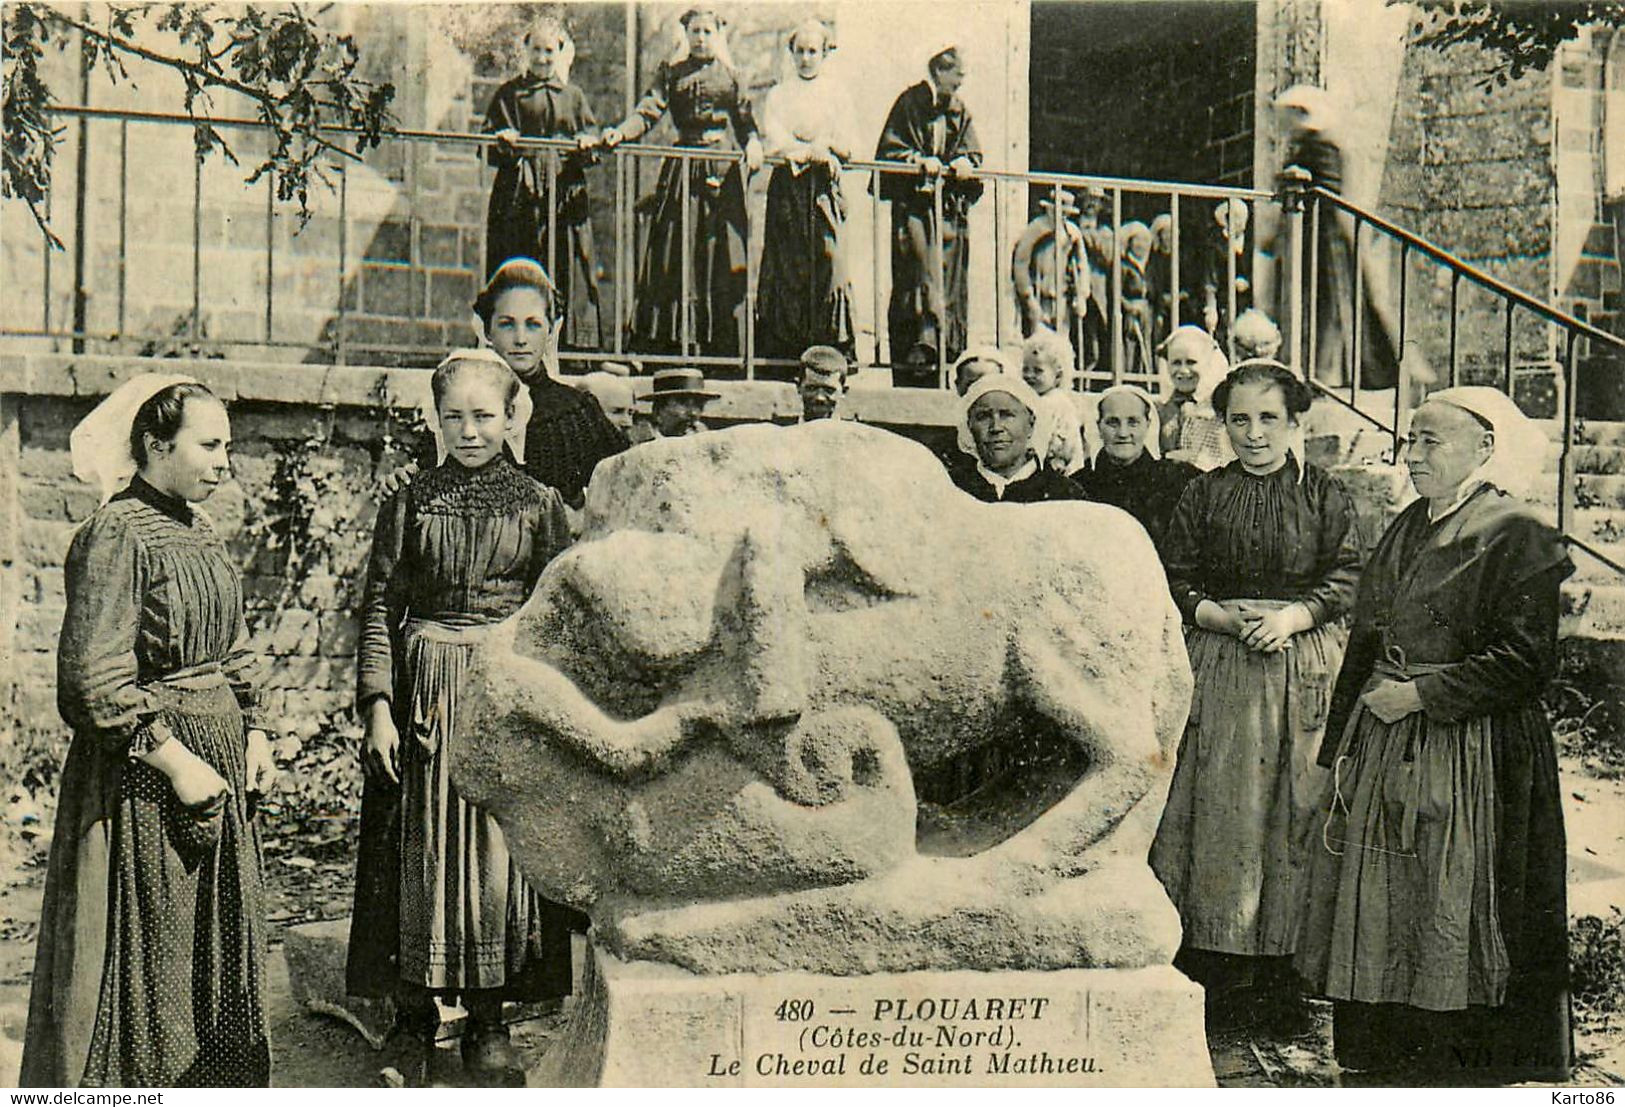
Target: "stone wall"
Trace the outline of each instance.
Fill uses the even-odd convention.
[[[1102,3],[1089,5],[1039,4],[1032,7],[1031,119],[1033,168],[1042,170],[1246,186],[1252,184],[1256,36],[1252,3],[1159,4],[1153,20],[1139,3]]]
[[[1382,213],[1509,284],[1544,300],[1549,296],[1551,253],[1554,245],[1550,75],[1532,74],[1503,86],[1484,87],[1493,62],[1474,46],[1441,51],[1411,47],[1406,51],[1395,104],[1380,201]],[[1503,363],[1505,334],[1501,301],[1464,283],[1459,294],[1458,356],[1464,381],[1487,383],[1497,380]],[[1413,259],[1409,282],[1409,333],[1432,366],[1448,364],[1449,275],[1423,259]],[[1524,312],[1514,319],[1513,353],[1516,364],[1540,364],[1552,357],[1547,330]]]

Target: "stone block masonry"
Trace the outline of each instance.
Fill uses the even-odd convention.
[[[268,662],[264,696],[271,719],[290,726],[340,710],[352,701],[359,603],[365,562],[378,502],[376,479],[401,461],[403,445],[386,452],[384,394],[401,406],[403,416],[427,397],[429,373],[412,369],[299,367],[216,360],[164,360],[160,368],[192,374],[209,384],[232,407],[234,479],[204,507],[230,542],[243,570],[257,645]],[[62,566],[73,533],[100,503],[97,491],[73,477],[67,442],[73,426],[122,380],[155,367],[150,359],[116,357],[0,354],[0,729],[27,724],[51,731],[60,728],[55,699],[55,654],[65,601]],[[793,420],[800,408],[790,385],[723,386],[731,394],[713,408],[720,424],[745,419]],[[873,419],[941,424],[951,419],[951,403],[932,393],[918,401],[924,408],[903,410],[886,390],[860,401]],[[274,534],[291,508],[308,513],[306,532],[295,550]],[[309,495],[298,505],[289,504],[275,485],[289,478],[306,484]],[[304,462],[289,460],[313,442]]]
[[[190,363],[165,362],[163,367],[192,372],[226,397],[232,406],[235,480],[204,507],[243,565],[256,644],[269,662],[264,688],[273,721],[288,723],[337,711],[352,700],[357,606],[376,503],[375,478],[401,461],[382,449],[386,423],[381,388],[413,407],[427,388],[426,372],[356,369],[337,372],[214,361]],[[6,724],[59,729],[55,699],[55,653],[64,609],[63,560],[76,527],[100,504],[96,490],[72,477],[67,440],[74,424],[118,381],[152,366],[137,359],[22,357],[0,357],[0,669],[0,712]],[[278,485],[291,477],[307,481],[311,495],[304,503],[289,503]],[[306,513],[307,531],[289,543],[288,515]],[[290,462],[310,443],[317,444],[303,463]]]
[[[1489,62],[1479,48],[1461,45],[1443,52],[1412,46],[1405,50],[1390,120],[1391,128],[1381,183],[1379,212],[1531,295],[1547,300],[1554,240],[1551,74],[1531,74],[1504,85],[1485,86]],[[1408,309],[1407,345],[1442,375],[1449,362],[1449,281],[1443,270],[1413,256]],[[1458,355],[1464,381],[1500,377],[1503,356],[1502,306],[1464,282],[1459,312]],[[1548,359],[1550,338],[1530,317],[1515,320],[1514,365],[1524,365]]]

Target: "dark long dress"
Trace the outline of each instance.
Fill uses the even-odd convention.
[[[756,349],[768,357],[796,358],[810,345],[828,345],[852,357],[854,350],[850,287],[839,244],[847,218],[839,174],[821,161],[800,166],[776,165],[769,180],[757,300]],[[841,90],[826,78],[792,78],[767,93],[757,112],[767,154],[785,154],[799,143],[820,145],[847,157],[852,151],[843,134],[851,109]],[[798,369],[762,369],[760,377],[794,381]]]
[[[1300,481],[1298,463],[1291,458],[1273,474],[1253,476],[1238,461],[1192,479],[1178,503],[1162,551],[1173,597],[1185,617],[1196,690],[1150,862],[1182,917],[1185,949],[1211,954],[1280,958],[1295,951],[1306,861],[1301,841],[1319,791],[1311,785],[1315,757],[1326,723],[1331,683],[1342,657],[1345,634],[1338,621],[1352,603],[1363,553],[1350,497],[1333,477],[1307,465]],[[1202,600],[1241,599],[1269,609],[1300,602],[1312,615],[1313,629],[1294,636],[1290,649],[1275,653],[1253,652],[1235,637],[1195,626],[1196,609]]]
[[[486,278],[508,259],[519,255],[541,261],[559,289],[560,302],[566,311],[562,344],[576,348],[596,348],[601,344],[598,294],[584,155],[571,152],[561,157],[554,151],[516,151],[498,143],[487,147],[487,159],[497,170],[489,200],[486,225]],[[573,138],[591,133],[597,124],[585,93],[577,85],[525,75],[505,82],[493,96],[486,115],[484,131],[490,133],[512,128],[527,137]],[[556,243],[549,238],[549,198],[546,165],[551,158],[555,166],[554,224],[558,233]],[[578,269],[584,295],[575,296]],[[593,312],[590,328],[584,315],[586,306]],[[577,298],[586,300],[585,308],[577,305]]]
[[[1305,293],[1316,297],[1315,378],[1328,385],[1347,384],[1347,366],[1352,352],[1355,278],[1354,230],[1353,219],[1326,202],[1322,204],[1319,220],[1318,260],[1313,270],[1305,257]],[[1376,389],[1394,388],[1398,374],[1397,323],[1387,297],[1378,293],[1381,270],[1366,261],[1363,297],[1358,309],[1361,331],[1361,387]],[[1343,183],[1343,153],[1335,138],[1323,132],[1310,132],[1289,145],[1282,164],[1307,168],[1316,184],[1330,192],[1341,194]],[[1374,236],[1366,235],[1363,240],[1368,244]]]
[[[1574,569],[1557,535],[1501,491],[1485,485],[1436,524],[1421,500],[1402,513],[1378,544],[1361,584],[1348,654],[1337,680],[1321,765],[1336,768],[1339,790],[1325,797],[1317,817],[1309,912],[1296,966],[1318,991],[1335,999],[1334,1041],[1339,1061],[1350,1068],[1398,1068],[1414,1062],[1447,1069],[1566,1069],[1572,1060],[1568,999],[1565,839],[1553,736],[1540,703],[1541,690],[1556,671],[1560,584]],[[1385,725],[1358,701],[1374,678],[1413,679],[1424,710]]]
[[[575,912],[539,897],[517,871],[494,819],[464,802],[449,781],[449,745],[454,739],[462,675],[482,627],[512,615],[524,603],[546,563],[569,542],[563,500],[502,455],[477,471],[452,460],[418,475],[381,508],[368,570],[358,655],[358,705],[388,697],[400,736],[401,784],[369,780],[365,788],[347,980],[352,995],[396,995],[402,983],[438,993],[498,989],[509,999],[536,1000],[570,992],[570,928],[582,925]]]
[[[610,421],[594,397],[552,378],[544,378],[528,386],[533,407],[526,429],[524,467],[533,478],[558,490],[568,504],[580,508],[584,492],[599,461],[628,449],[627,437]]]
[[[732,356],[739,352],[747,273],[747,225],[742,177],[737,159],[701,159],[664,161],[653,195],[646,242],[638,269],[631,339],[634,350],[652,353],[683,353],[683,279],[686,217],[692,318],[690,334],[694,349],[706,356]],[[677,130],[676,145],[736,153],[757,130],[749,101],[735,71],[717,59],[699,60],[692,57],[661,65],[652,86],[618,128],[629,142],[638,140],[669,111]],[[687,215],[683,203],[684,166],[688,175]]]
[[[1200,471],[1193,466],[1177,460],[1155,458],[1144,451],[1130,463],[1122,464],[1103,451],[1098,454],[1087,468],[1073,475],[1073,479],[1091,500],[1112,505],[1130,513],[1143,525],[1160,552],[1173,512],[1186,486]]]
[[[268,1086],[270,1050],[265,1007],[266,930],[261,848],[245,774],[245,714],[256,708],[240,578],[220,538],[200,513],[137,478],[76,532],[65,563],[67,607],[58,653],[58,701],[75,734],[63,770],[19,1082],[24,1087]],[[223,776],[231,790],[213,843],[198,830],[162,773],[136,758],[166,741],[179,741]]]
[[[933,387],[937,379],[939,331],[946,363],[951,364],[965,348],[968,317],[968,223],[970,207],[982,196],[983,182],[943,176],[943,227],[936,228],[930,180],[915,173],[882,173],[873,187],[892,205],[892,286],[888,311],[890,354],[896,384]],[[958,95],[939,96],[930,82],[922,81],[901,93],[890,110],[876,149],[876,159],[909,162],[933,155],[946,165],[961,156],[980,166],[983,155],[970,113]],[[940,287],[932,248],[940,230],[942,277]]]

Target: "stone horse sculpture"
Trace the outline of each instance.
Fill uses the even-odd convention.
[[[1145,863],[1193,687],[1179,619],[1150,539],[1127,513],[1092,503],[983,504],[959,492],[925,448],[879,429],[833,421],[788,428],[754,426],[650,443],[601,463],[589,489],[582,539],[547,568],[531,601],[476,654],[459,720],[454,779],[467,797],[496,814],[524,871],[546,893],[590,912],[598,944],[626,959],[668,962],[702,973],[796,970],[843,974],[942,968],[1029,969],[1166,965],[1179,941],[1179,921]],[[917,802],[918,776],[989,747],[1010,751],[997,782],[956,803]]]

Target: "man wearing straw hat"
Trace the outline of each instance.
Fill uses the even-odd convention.
[[[706,388],[706,382],[700,369],[682,367],[658,370],[653,376],[650,397],[657,436],[665,438],[683,437],[708,430],[700,418],[707,404],[720,396]]]

